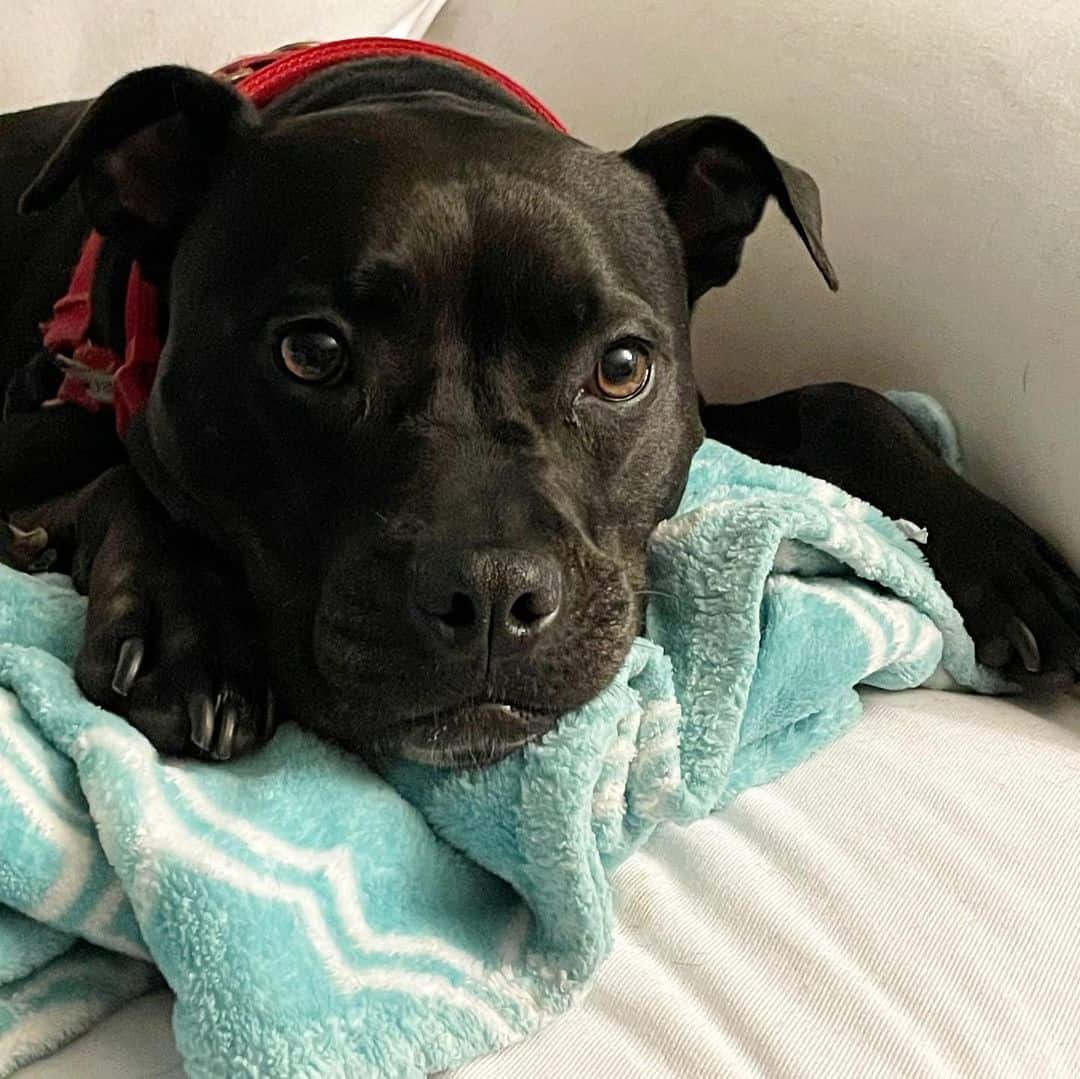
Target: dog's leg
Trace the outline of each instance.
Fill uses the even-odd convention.
[[[9,411],[0,425],[0,563],[28,572],[39,572],[51,568],[56,558],[56,551],[46,530],[37,525],[21,529],[1,515],[16,507],[39,503],[84,485],[123,458],[123,449],[116,435],[111,412],[95,415],[66,405],[26,412]]]
[[[113,467],[84,489],[12,515],[13,523],[25,537],[43,529],[57,554],[59,567],[69,569],[77,588],[89,596],[84,642],[75,664],[76,681],[90,700],[127,717],[160,751],[172,754],[203,753],[217,759],[228,759],[264,742],[273,731],[273,704],[267,686],[265,657],[253,613],[228,572],[206,546],[174,524],[146,491],[131,466]]]
[[[964,618],[984,663],[1008,668],[1014,677],[1049,688],[1071,683],[1080,673],[1080,582],[1061,554],[1002,505],[980,493],[946,464],[902,412],[878,393],[846,383],[810,386],[742,405],[704,405],[701,414],[707,435],[761,460],[794,468],[826,480],[871,503],[895,518],[905,518],[927,529],[926,557]]]
[[[124,460],[123,446],[116,434],[114,414],[108,409],[94,415],[70,404],[35,411],[10,413],[0,425],[0,511],[37,503],[83,486],[109,468]]]

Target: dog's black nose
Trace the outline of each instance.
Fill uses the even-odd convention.
[[[441,549],[424,552],[416,561],[412,605],[415,617],[444,647],[461,652],[478,646],[487,638],[492,656],[500,656],[527,649],[556,621],[562,601],[562,575],[557,561],[545,555],[517,549],[489,548]]]

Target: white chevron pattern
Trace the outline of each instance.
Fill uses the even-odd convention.
[[[533,1022],[513,1026],[507,1018],[475,993],[456,987],[446,976],[411,971],[383,963],[362,966],[352,962],[336,942],[317,898],[310,888],[284,883],[242,864],[188,828],[172,808],[156,773],[157,755],[139,734],[127,735],[105,726],[86,732],[84,746],[108,752],[136,781],[142,814],[153,823],[163,849],[146,849],[141,852],[144,864],[154,864],[163,854],[207,878],[222,881],[237,891],[293,907],[299,915],[308,940],[334,986],[347,995],[362,990],[394,991],[445,1002],[476,1016],[488,1026],[495,1044],[506,1044],[533,1027]],[[152,883],[136,872],[130,895],[136,910],[148,913],[153,900]],[[148,844],[149,836],[144,835],[142,842]]]

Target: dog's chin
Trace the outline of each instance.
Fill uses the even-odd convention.
[[[381,739],[376,748],[376,756],[385,759],[402,759],[429,766],[465,769],[481,768],[495,763],[529,743],[538,739],[554,727],[558,717],[552,713],[537,711],[500,701],[476,701],[418,718],[399,725]]]

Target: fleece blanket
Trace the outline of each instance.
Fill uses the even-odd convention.
[[[224,766],[161,758],[127,723],[82,699],[71,673],[86,605],[65,578],[0,571],[0,681],[9,707],[0,707],[0,1076],[49,1051],[163,978],[176,994],[173,1030],[190,1076],[422,1076],[520,1040],[568,1007],[584,992],[611,944],[612,906],[607,874],[663,824],[692,822],[791,767],[851,724],[860,712],[856,686],[916,687],[941,666],[959,683],[984,692],[1005,688],[975,661],[972,642],[919,552],[917,526],[894,521],[830,485],[706,442],[696,456],[679,513],[657,529],[651,543],[647,636],[637,640],[613,684],[538,742],[487,769],[466,773],[400,762],[381,776],[300,728],[286,723],[261,752]],[[950,451],[952,430],[931,402],[911,397],[908,410]]]

